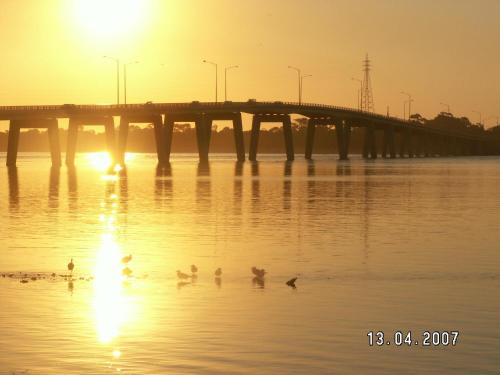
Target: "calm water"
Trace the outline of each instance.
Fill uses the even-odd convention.
[[[233,156],[213,156],[209,168],[198,166],[195,156],[177,156],[169,169],[157,174],[154,155],[131,155],[126,172],[106,176],[100,155],[80,155],[75,171],[52,171],[46,155],[25,154],[19,159],[17,173],[0,166],[0,276],[0,321],[0,374],[107,374],[119,372],[131,374],[423,374],[497,374],[500,370],[499,342],[500,278],[500,158],[445,158],[365,162],[355,157],[349,162],[339,163],[332,157],[320,157],[313,164],[300,160],[288,165],[280,156],[262,156],[259,164],[236,165]],[[423,330],[460,331],[456,347],[369,346],[367,332],[383,330],[390,339],[395,331],[412,331],[415,340],[421,340]],[[193,263],[199,267],[199,277],[191,283],[178,283],[175,270],[187,272]],[[253,282],[249,268],[255,265],[269,270],[263,286]],[[122,280],[120,257],[134,254],[129,266],[136,277]],[[76,265],[72,283],[62,278],[71,257]],[[288,288],[284,281],[298,274],[297,289]],[[212,273],[219,266],[224,272],[220,283],[216,283]],[[23,273],[43,279],[21,283]]]

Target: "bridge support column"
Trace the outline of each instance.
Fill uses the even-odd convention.
[[[104,126],[105,128],[106,143],[107,149],[110,154],[113,164],[116,160],[116,154],[115,133],[113,116],[86,116],[84,117],[70,117],[69,122],[67,143],[66,156],[66,166],[74,166],[74,161],[75,157],[78,134],[79,127],[87,125],[98,126]]]
[[[290,116],[285,116],[283,120],[283,129],[285,146],[287,158],[288,161],[292,161],[294,160],[294,156],[293,137],[292,132],[291,121]]]
[[[49,144],[51,156],[52,164],[53,167],[61,167],[61,154],[59,138],[58,119],[53,119],[49,121],[48,128]]]
[[[349,159],[348,158],[350,145],[351,131],[351,124],[349,121],[345,121],[344,126],[344,144],[345,160]]]
[[[288,161],[294,161],[294,152],[292,131],[290,115],[254,114],[252,122],[252,127],[250,143],[249,158],[250,161],[256,161],[259,137],[261,122],[281,122],[283,127],[283,133],[286,153]]]
[[[309,119],[308,122],[306,136],[305,154],[305,158],[309,160],[312,159],[313,148],[315,135],[316,125],[315,120],[313,119]]]
[[[233,129],[235,145],[237,160],[240,162],[245,161],[245,150],[243,132],[242,123],[242,119],[241,112],[235,115],[233,122]]]
[[[155,116],[153,123],[155,138],[156,149],[158,162],[158,165],[162,166],[166,165],[166,143],[164,142],[164,138],[163,134],[164,130],[163,123],[162,119],[160,114],[160,116]]]
[[[199,159],[200,163],[208,163],[209,142],[209,138],[210,132],[207,128],[207,126],[211,126],[211,120],[208,125],[203,116],[201,114],[195,122],[195,125],[197,140]]]
[[[165,147],[164,148],[164,160],[167,165],[170,161],[171,149],[172,144],[173,132],[175,123],[173,119],[169,117],[168,113],[167,115],[165,115],[164,123],[163,136],[164,140],[163,141]]]
[[[121,165],[125,165],[125,156],[127,147],[129,128],[131,123],[142,123],[153,124],[158,163],[160,165],[166,164],[165,157],[166,153],[164,144],[163,143],[164,138],[163,135],[163,124],[161,115],[156,115],[123,115],[120,119],[117,153],[116,158]]]
[[[366,158],[370,157],[372,159],[376,159],[377,157],[376,143],[375,134],[375,130],[373,126],[368,124],[365,128],[365,135],[363,153],[363,157]]]
[[[414,147],[415,157],[420,157],[422,154],[422,133],[420,132],[414,132]]]
[[[347,160],[348,158],[347,142],[346,137],[348,137],[346,129],[347,127],[342,120],[340,120],[335,124],[335,128],[337,139],[338,150],[339,156],[339,160]]]
[[[407,144],[407,139],[404,128],[403,130],[402,128],[399,133],[399,138],[400,142],[399,147],[399,154],[400,158],[404,158],[406,156]]]
[[[364,130],[364,134],[363,147],[362,156],[364,159],[368,159],[369,155],[369,133],[369,129],[367,125]]]
[[[120,119],[119,129],[118,144],[118,162],[122,165],[126,164],[125,163],[125,156],[129,130],[129,119],[125,116],[121,116]]]
[[[15,167],[17,158],[18,148],[20,133],[20,125],[18,121],[13,121],[11,120],[9,125],[8,144],[7,156],[6,165],[9,167]]]
[[[60,147],[59,143],[58,124],[57,119],[36,119],[32,120],[10,120],[6,164],[9,167],[15,167],[16,165],[21,127],[22,128],[42,128],[47,129],[52,165],[54,167],[59,167],[61,164]]]
[[[249,158],[250,161],[256,161],[260,131],[261,122],[258,116],[259,115],[254,115],[252,121],[251,137],[250,141]]]
[[[409,158],[413,158],[414,156],[414,141],[413,132],[409,129],[405,131],[406,142],[408,149],[408,156]]]
[[[67,139],[66,160],[66,166],[74,166],[74,161],[76,149],[76,145],[79,125],[78,121],[70,117],[69,122]]]
[[[387,152],[389,153],[389,157],[392,158],[396,158],[395,145],[394,126],[388,126],[384,131],[383,146],[383,150],[382,155],[384,158],[387,156]]]

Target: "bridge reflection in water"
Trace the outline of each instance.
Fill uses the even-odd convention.
[[[293,114],[308,118],[306,137],[305,158],[312,159],[316,126],[335,126],[339,158],[344,161],[348,158],[352,127],[364,128],[364,138],[363,157],[374,159],[379,155],[389,158],[422,156],[500,155],[500,139],[482,134],[444,130],[423,126],[415,122],[353,109],[326,105],[273,102],[258,102],[250,100],[245,102],[201,103],[156,103],[121,105],[81,105],[0,107],[0,120],[10,121],[7,158],[7,166],[15,166],[21,128],[47,128],[53,166],[61,165],[60,147],[58,136],[58,119],[69,118],[66,160],[67,166],[73,166],[79,128],[87,125],[104,127],[108,150],[113,157],[113,162],[124,165],[130,124],[144,123],[153,124],[158,162],[159,167],[168,165],[174,136],[174,124],[178,122],[195,124],[199,162],[204,163],[208,162],[213,121],[232,121],[236,158],[240,162],[245,161],[245,149],[242,124],[242,113],[253,115],[248,158],[252,161],[257,161],[260,127],[263,122],[282,123],[286,159],[291,162],[295,157],[291,118]],[[114,117],[120,117],[118,137],[115,136]],[[377,132],[382,133],[381,151],[377,149]]]

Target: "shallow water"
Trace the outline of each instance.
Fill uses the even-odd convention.
[[[79,155],[76,170],[52,170],[46,154],[21,154],[16,172],[0,166],[0,360],[0,374],[106,374],[120,372],[132,374],[354,374],[367,373],[396,374],[497,373],[500,366],[499,346],[500,233],[498,229],[500,206],[500,158],[449,158],[364,161],[354,156],[349,162],[338,162],[333,157],[319,156],[315,162],[284,163],[282,156],[261,155],[259,163],[235,164],[233,155],[213,155],[209,167],[198,165],[195,155],[175,156],[170,169],[156,172],[154,155],[130,155],[127,170],[107,175],[100,155]],[[460,331],[457,345],[422,347],[422,331]],[[393,333],[411,331],[419,345],[394,346]],[[382,330],[393,345],[369,346],[367,332]],[[179,283],[175,271],[188,272],[192,263],[199,267],[199,276],[193,282]],[[125,281],[121,274],[121,256],[134,254],[129,266],[135,276]],[[253,282],[250,267],[255,265],[269,270],[263,285]],[[76,265],[72,281],[64,277],[71,257]],[[286,286],[284,281],[298,275],[297,290]],[[212,274],[218,266],[224,271],[219,283]],[[20,283],[26,272],[29,283]]]

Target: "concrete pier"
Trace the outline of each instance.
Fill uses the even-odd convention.
[[[242,118],[241,113],[218,113],[216,114],[205,114],[205,118],[207,130],[207,138],[209,145],[211,140],[212,126],[214,121],[231,121],[232,123],[234,138],[236,156],[238,161],[245,161],[245,150],[243,134]]]
[[[252,127],[250,145],[249,156],[249,160],[254,161],[256,160],[258,145],[259,136],[261,123],[266,122],[281,122],[283,130],[285,149],[288,161],[294,161],[294,152],[292,132],[291,124],[291,120],[289,115],[274,114],[254,114],[252,122]]]
[[[467,132],[427,127],[417,123],[384,115],[329,105],[256,101],[252,99],[244,102],[204,103],[196,101],[185,103],[156,103],[117,105],[80,105],[6,106],[0,107],[0,120],[10,121],[6,164],[13,166],[16,162],[21,128],[46,128],[49,139],[53,165],[60,165],[60,154],[58,138],[57,118],[69,118],[66,163],[70,166],[74,164],[79,127],[89,125],[105,126],[107,147],[115,161],[124,162],[130,123],[151,123],[154,127],[154,134],[159,165],[170,162],[174,122],[191,122],[195,124],[200,161],[208,161],[212,132],[212,123],[217,120],[233,122],[236,157],[239,162],[245,160],[242,118],[243,113],[253,116],[249,155],[250,160],[256,161],[257,156],[261,122],[277,122],[282,124],[284,145],[287,160],[294,160],[294,147],[291,115],[301,116],[309,119],[306,132],[305,159],[312,159],[316,126],[335,125],[335,134],[340,161],[347,159],[349,152],[350,132],[352,127],[364,128],[364,138],[363,157],[373,159],[377,157],[377,131],[383,131],[382,156],[394,158],[398,152],[401,157],[461,155],[500,155],[500,137],[490,132]],[[115,141],[114,117],[120,117],[118,142]]]
[[[390,126],[385,129],[384,128],[383,144],[382,157],[386,158],[388,154],[391,159],[396,157],[395,141],[394,128],[393,126]]]
[[[313,158],[312,157],[314,142],[315,135],[316,125],[315,119],[309,119],[308,122],[306,130],[306,134],[305,155],[305,159],[309,160]]]
[[[54,167],[59,167],[61,164],[61,158],[58,128],[58,119],[27,119],[23,120],[10,120],[9,129],[7,153],[6,165],[9,167],[14,167],[16,166],[19,144],[20,132],[22,128],[36,128],[47,129],[52,165]]]
[[[375,129],[373,125],[366,125],[365,128],[365,133],[363,151],[363,156],[366,160],[368,158],[372,159],[376,159],[377,157],[377,153],[375,133]]]
[[[113,116],[80,116],[78,117],[70,117],[69,121],[66,156],[66,166],[74,166],[74,162],[78,135],[78,128],[86,126],[104,126],[106,138],[106,145],[113,161],[115,161],[116,154],[115,153],[116,148],[115,143],[115,133]]]
[[[339,160],[348,160],[348,144],[350,135],[347,133],[350,133],[350,128],[341,120],[337,120],[335,126],[336,135],[337,139],[337,145],[339,157]]]
[[[166,163],[165,157],[166,153],[163,141],[163,123],[161,115],[151,114],[136,114],[134,115],[124,115],[120,117],[119,134],[117,152],[117,160],[121,165],[125,165],[125,158],[129,129],[130,124],[153,124],[155,136],[155,140],[158,162],[160,165]]]

